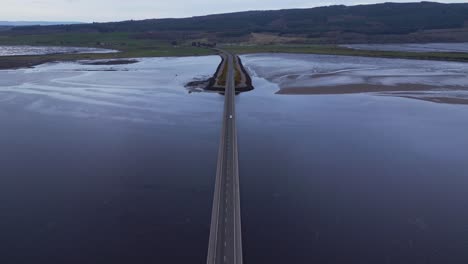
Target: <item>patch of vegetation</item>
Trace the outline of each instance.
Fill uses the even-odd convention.
[[[227,77],[228,69],[228,63],[224,63],[224,67],[223,67],[221,75],[219,76],[217,84],[222,87],[226,86]]]
[[[234,61],[234,65],[235,77],[234,75],[235,85],[236,87],[240,85],[242,80],[242,76],[240,71],[238,70],[240,69],[239,62],[236,58]]]

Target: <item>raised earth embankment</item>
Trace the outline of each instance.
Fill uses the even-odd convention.
[[[243,65],[241,59],[237,56],[234,57],[235,81],[235,90],[237,93],[250,91],[254,89],[251,78],[247,71]],[[224,92],[225,90],[227,76],[227,72],[228,68],[226,54],[224,53],[219,53],[222,59],[214,75],[210,79],[206,88],[204,89],[211,91],[215,91]]]
[[[186,85],[187,88],[192,89],[202,89],[206,91],[211,91],[225,93],[226,84],[228,73],[227,53],[221,50],[218,50],[221,58],[221,62],[218,66],[216,71],[212,77],[206,80],[198,80],[190,82]],[[247,92],[253,90],[252,80],[248,72],[243,65],[241,60],[238,56],[234,56],[234,65],[235,91],[236,93]]]

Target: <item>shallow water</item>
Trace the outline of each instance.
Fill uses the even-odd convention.
[[[468,52],[468,43],[428,43],[422,44],[410,43],[408,44],[361,44],[341,45],[344,47],[361,50],[393,51],[418,52],[464,52],[462,53]]]
[[[113,50],[97,48],[75,47],[69,47],[47,46],[0,46],[0,56],[7,56],[30,55],[44,55],[51,54],[82,53],[113,53],[118,51]]]
[[[264,60],[275,59],[281,68],[281,56],[258,60],[246,56],[243,61],[253,74],[256,90],[240,96],[237,101],[239,138],[244,250],[246,260],[252,263],[465,263],[468,259],[466,248],[468,241],[468,195],[466,191],[468,184],[468,106],[462,105],[438,104],[410,99],[379,96],[368,94],[334,95],[273,95],[279,88],[278,84],[265,79],[276,73],[264,68]],[[321,65],[312,60],[309,65]]]
[[[382,94],[382,91],[389,90],[385,95],[406,96],[423,99],[429,99],[434,97],[462,99],[468,103],[468,63],[430,61],[420,60],[390,59],[342,56],[291,54],[255,54],[242,56],[243,60],[253,73],[279,85],[277,91],[281,89],[287,93],[288,88],[300,88],[303,93],[314,93],[314,88],[318,88],[323,93],[327,93],[327,87],[331,88],[329,93],[335,93],[333,88],[341,86],[352,86],[348,88],[339,89],[344,93],[353,92],[352,89],[360,86],[369,87],[366,91]]]
[[[189,80],[211,76],[219,63],[219,57],[139,59],[139,63],[128,65],[101,66],[72,63],[47,64],[31,69],[0,71],[0,121],[2,129],[0,157],[0,225],[1,263],[204,263],[206,258],[221,120],[224,98],[216,93],[188,93],[184,86]],[[468,221],[468,154],[468,107],[369,94],[335,95],[276,95],[280,83],[268,75],[277,73],[276,68],[264,68],[264,61],[284,62],[289,69],[288,74],[301,73],[288,58],[251,55],[243,60],[254,76],[255,90],[236,97],[240,160],[243,240],[245,263],[467,263]],[[320,71],[337,71],[345,61],[335,58],[337,64],[302,60],[302,66],[313,65]],[[414,67],[417,74],[424,70]]]
[[[73,63],[48,64],[32,69],[0,71],[0,120],[1,126],[0,149],[0,206],[2,213],[0,224],[1,263],[200,263],[204,261],[207,248],[220,128],[224,98],[218,94],[190,93],[182,86],[194,76],[211,76],[221,59],[213,57],[144,59],[138,64],[113,66],[92,66]]]
[[[282,87],[292,87],[305,86],[309,87],[322,86],[333,86],[351,84],[365,84],[386,85],[413,84],[437,86],[441,87],[448,86],[460,86],[468,89],[468,63],[446,62],[418,60],[372,58],[361,57],[301,54],[255,54],[242,56],[243,60],[253,72],[273,82],[277,83]]]

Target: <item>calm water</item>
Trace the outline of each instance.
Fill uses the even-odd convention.
[[[361,94],[355,95],[273,95],[280,87],[276,84],[258,77],[253,79],[257,90],[238,97],[241,190],[245,256],[249,263],[461,263],[468,263],[468,134],[468,106],[440,104],[415,100]],[[256,76],[263,70],[263,55],[252,55],[242,59]],[[317,57],[309,63],[317,63]]]
[[[63,53],[113,53],[118,51],[113,50],[96,48],[76,47],[67,47],[45,46],[0,46],[0,56],[6,56],[29,55],[41,55]]]
[[[138,64],[111,66],[80,65],[73,63],[44,65],[33,69],[0,72],[0,120],[2,127],[0,158],[0,225],[1,263],[205,263],[223,102],[223,97],[217,94],[189,93],[182,86],[193,77],[210,76],[219,64],[219,57],[198,58],[142,59]],[[262,77],[262,65],[256,56],[242,59],[254,74],[256,90],[237,97],[244,252],[247,263],[468,263],[468,231],[468,107],[367,94],[341,95],[275,95],[279,85]]]
[[[0,120],[1,126],[0,149],[0,206],[2,214],[0,221],[0,263],[203,263],[207,249],[218,145],[221,126],[221,111],[224,101],[222,96],[215,94],[188,93],[182,85],[193,77],[213,74],[220,59],[215,57],[168,59],[144,59],[138,64],[113,66],[93,66],[74,64],[51,64],[32,69],[13,71],[0,71]]]

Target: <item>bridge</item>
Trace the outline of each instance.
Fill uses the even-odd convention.
[[[225,55],[227,65],[228,63],[225,91],[225,100],[220,144],[219,148],[216,178],[208,249],[207,264],[242,264],[243,260],[242,249],[240,200],[239,183],[238,155],[235,104],[235,69],[234,62],[235,58],[232,54],[222,51]]]

